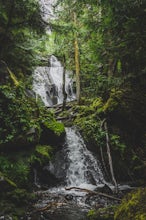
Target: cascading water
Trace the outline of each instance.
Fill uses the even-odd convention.
[[[38,96],[39,96],[46,106],[52,106],[56,104],[61,104],[63,101],[64,96],[63,95],[63,68],[61,65],[61,64],[56,57],[52,55],[50,58],[50,67],[37,67],[33,75],[33,91],[34,91],[36,95],[36,100]],[[73,84],[72,73],[68,71],[66,71],[65,76],[65,88],[67,95],[67,101],[70,101],[75,99],[75,95],[73,91]]]
[[[92,185],[97,186],[97,185],[105,182],[104,179],[103,175],[99,166],[99,162],[97,160],[89,150],[87,149],[85,144],[80,134],[75,129],[71,128],[66,128],[66,136],[67,134],[66,141],[66,150],[68,154],[68,159],[69,163],[67,171],[67,177],[66,175],[67,181],[67,186],[71,186],[80,187],[90,188]]]
[[[105,204],[108,202],[102,198],[102,202],[98,196],[91,196],[86,192],[81,190],[85,189],[88,191],[103,187],[106,182],[105,182],[99,162],[87,148],[79,132],[74,128],[66,128],[66,141],[62,149],[57,152],[53,161],[47,166],[43,168],[50,173],[50,178],[54,177],[61,182],[57,181],[53,188],[50,187],[48,190],[41,192],[42,199],[35,205],[37,209],[43,208],[42,209],[50,204],[55,204],[46,214],[47,218],[41,218],[44,220],[49,220],[47,219],[56,220],[86,220],[86,215],[89,209],[94,207],[100,202],[100,204]],[[75,189],[82,189],[78,191]],[[73,189],[72,191],[68,190],[69,189]]]
[[[53,19],[54,18],[53,9],[52,11],[52,6],[54,2],[54,0],[39,0],[42,13],[42,16],[45,21],[48,21],[48,17],[49,18]]]
[[[33,75],[33,91],[35,92],[36,96],[36,100],[37,100],[39,96],[43,102],[46,106],[52,106],[56,104],[60,104],[63,103],[64,96],[63,95],[63,74],[64,70],[61,64],[58,60],[53,54],[50,58],[50,67],[45,66],[41,67],[37,67]],[[56,0],[39,0],[40,6],[42,13],[42,17],[46,23],[50,18],[50,20],[54,19],[53,8],[53,4],[55,4]],[[65,101],[70,101],[75,99],[75,95],[73,91],[73,83],[72,74],[70,71],[66,71],[65,74],[65,89],[67,96],[67,100]],[[51,34],[51,30],[49,24],[46,30],[47,34]]]
[[[53,180],[53,186],[48,189],[49,190],[37,192],[37,194],[41,193],[41,197],[39,201],[35,204],[36,209],[48,210],[39,216],[32,212],[32,218],[29,219],[44,220],[82,220],[86,220],[86,214],[89,209],[95,207],[99,202],[99,196],[92,198],[85,192],[75,191],[77,190],[69,191],[65,189],[74,187],[79,188],[84,188],[88,190],[93,190],[99,187],[104,186],[105,182],[99,162],[87,148],[79,132],[74,128],[66,128],[66,142],[62,149],[59,150],[55,155],[53,161],[49,162],[48,166],[44,167],[44,171],[46,171],[49,175],[49,179]],[[62,89],[63,81],[63,68],[61,64],[56,57],[52,55],[50,58],[50,67],[37,67],[33,75],[33,90],[36,94],[36,100],[39,96],[43,102],[45,106],[52,106],[63,102],[63,87]],[[72,74],[68,71],[66,71],[65,88],[67,95],[67,101],[75,100],[75,95],[73,91],[73,85]],[[47,19],[47,16],[52,16],[52,10],[51,5],[54,0],[40,0],[42,4],[42,9],[44,13],[44,19]],[[37,177],[37,173],[34,169],[35,185],[40,187],[40,185]],[[104,201],[100,201],[100,204],[105,203]],[[51,207],[47,209],[43,207]]]
[[[59,190],[64,191],[65,191],[65,187],[77,187],[89,189],[93,190],[94,189],[104,184],[105,182],[98,160],[93,155],[87,148],[79,132],[74,128],[66,128],[66,142],[64,146],[61,150],[57,152],[53,162],[52,162],[47,166],[44,168],[47,170],[53,175],[57,178],[61,180],[60,182],[60,186],[59,187],[57,182],[57,188],[49,189],[49,191],[53,191],[54,192]]]

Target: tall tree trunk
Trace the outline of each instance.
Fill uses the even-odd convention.
[[[76,80],[76,90],[77,102],[79,105],[80,101],[80,95],[81,97],[80,90],[80,71],[79,56],[79,51],[78,40],[76,31],[75,30],[74,37],[74,42],[75,58],[75,64]],[[77,22],[76,15],[75,11],[73,14],[75,27],[77,27]]]
[[[64,54],[63,59],[63,103],[62,110],[63,112],[66,106],[67,94],[65,90],[65,77],[66,63],[66,59]]]
[[[111,176],[113,183],[115,186],[115,191],[117,194],[118,190],[118,186],[117,182],[115,178],[113,167],[112,156],[111,158],[110,143],[109,135],[108,130],[107,123],[105,120],[104,125],[104,129],[106,134],[106,138],[107,152],[109,163],[110,170]]]

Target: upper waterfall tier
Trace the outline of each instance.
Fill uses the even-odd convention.
[[[36,94],[36,97],[40,96],[42,100],[46,106],[52,106],[56,104],[61,104],[63,101],[63,68],[61,64],[56,57],[52,55],[50,59],[50,67],[37,67],[33,75],[33,90]],[[73,84],[72,73],[68,71],[66,71],[65,76],[65,88],[67,95],[67,101],[69,101],[75,99],[75,95],[73,91]]]

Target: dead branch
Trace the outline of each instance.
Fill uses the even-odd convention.
[[[112,180],[115,186],[115,188],[116,194],[118,191],[118,186],[117,182],[115,178],[113,167],[113,164],[111,155],[110,146],[110,142],[108,130],[107,123],[108,122],[104,121],[104,129],[106,134],[106,138],[107,152],[109,163],[110,169]]]
[[[97,192],[83,188],[77,187],[68,187],[70,188],[65,188],[65,190],[72,190],[73,189],[78,190],[84,192],[86,192],[91,195],[97,195],[105,197],[111,199],[119,201],[120,201],[122,200],[118,198],[111,195],[105,194],[106,193]]]

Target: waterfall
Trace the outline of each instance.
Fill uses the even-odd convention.
[[[90,189],[93,189],[105,183],[105,182],[99,162],[87,148],[79,132],[74,128],[66,128],[66,141],[65,145],[62,150],[57,153],[53,163],[52,161],[49,166],[45,168],[52,173],[51,174],[55,175],[56,178],[64,178],[64,182],[63,185],[69,187],[78,187]]]
[[[66,149],[68,153],[69,167],[68,165],[67,176],[67,186],[72,186],[81,187],[86,186],[85,189],[89,184],[96,185],[100,184],[104,182],[104,178],[102,172],[99,166],[99,162],[97,160],[93,155],[87,148],[79,132],[72,128],[66,128],[66,136],[67,134],[66,141]]]
[[[50,58],[49,63],[50,61],[50,67],[46,66],[41,66],[36,68],[33,75],[33,91],[34,91],[36,95],[36,99],[37,101],[39,96],[43,102],[45,106],[52,106],[56,104],[60,104],[63,103],[63,98],[64,100],[63,93],[63,74],[64,70],[62,66],[60,61],[53,55]],[[48,22],[49,18],[51,20],[55,18],[53,12],[53,4],[55,4],[56,0],[39,0],[41,10],[44,21]],[[65,89],[67,96],[67,101],[70,101],[75,99],[75,95],[73,91],[73,81],[72,76],[73,76],[72,72],[66,70],[65,75]],[[49,24],[46,30],[47,34],[51,34],[51,30]]]
[[[44,19],[47,23],[48,19],[53,19],[54,17],[52,6],[54,4],[54,0],[39,0],[40,5],[42,13],[43,20]]]
[[[52,106],[56,104],[61,104],[63,101],[63,87],[62,89],[63,83],[63,68],[61,64],[56,57],[52,55],[50,58],[50,67],[37,67],[33,75],[33,90],[35,93],[37,98],[39,96],[45,105],[46,106]],[[67,95],[67,101],[70,101],[75,99],[75,95],[73,91],[73,84],[72,73],[68,71],[67,70],[65,74],[66,76],[65,88]]]

